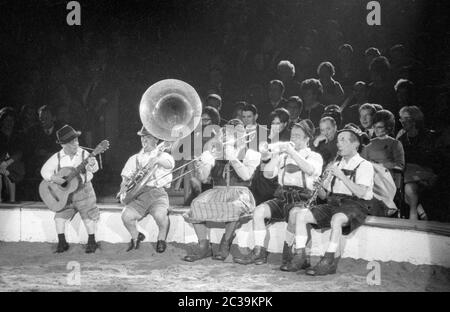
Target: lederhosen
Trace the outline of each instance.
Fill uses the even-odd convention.
[[[87,172],[84,167],[81,173],[84,175],[84,184],[81,177],[77,177],[79,180],[79,185],[78,189],[69,196],[66,208],[55,214],[55,218],[65,218],[72,219],[77,210],[83,219],[89,219],[97,221],[99,217],[99,212],[98,208],[96,204],[96,195],[91,182],[87,182]],[[61,171],[61,156],[59,151],[57,154],[58,161],[57,172]],[[85,150],[82,150],[82,160],[86,160],[85,154]],[[74,208],[76,211],[71,212]]]
[[[306,188],[307,183],[306,178],[306,173],[301,170],[302,178],[302,183],[303,187],[295,186],[288,186],[284,185],[284,179],[286,171],[287,156],[285,156],[283,165],[280,169],[284,169],[282,176],[282,183],[283,185],[279,185],[274,194],[274,198],[265,202],[270,208],[271,214],[271,222],[288,221],[290,211],[294,206],[298,206],[309,199],[312,195],[312,190]],[[304,158],[307,159],[308,157]]]
[[[213,183],[213,188],[202,193],[192,201],[190,211],[184,216],[187,221],[193,223],[199,223],[207,221],[218,222],[232,222],[246,219],[250,219],[256,206],[254,197],[249,189],[250,181],[245,181],[241,179],[227,160],[217,160],[211,171],[211,175]],[[245,155],[247,149],[243,149],[239,156]],[[239,157],[240,160],[245,157]]]
[[[349,221],[347,226],[343,227],[343,234],[347,235],[364,223],[366,217],[369,211],[371,201],[362,199],[352,195],[333,193],[333,188],[337,178],[334,176],[331,182],[330,193],[326,200],[326,204],[317,205],[311,208],[311,212],[318,223],[311,225],[315,228],[330,228],[332,216],[338,213],[343,213],[348,217]],[[341,169],[344,173],[351,181],[355,182],[356,172],[359,167],[364,160],[363,159],[353,170]]]

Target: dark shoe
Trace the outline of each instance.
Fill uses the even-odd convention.
[[[229,255],[231,246],[234,239],[235,235],[234,235],[228,240],[225,239],[225,234],[224,234],[221,240],[218,253],[212,257],[215,260],[224,261],[228,256]]]
[[[260,246],[256,246],[254,250],[254,256],[255,261],[254,261],[256,265],[261,265],[267,263],[267,256],[268,254],[265,248]]]
[[[156,247],[156,251],[159,253],[163,253],[166,249],[167,246],[166,241],[162,240],[158,240],[157,243]]]
[[[139,249],[140,245],[140,244],[144,239],[145,241],[145,235],[139,232],[136,242],[132,239],[131,239],[128,247],[126,251],[127,252],[128,252],[134,249]]]
[[[248,255],[243,255],[236,257],[233,258],[233,261],[236,263],[243,265],[253,264],[255,260],[254,257],[254,253],[252,252]]]
[[[66,242],[59,242],[57,246],[56,253],[62,253],[68,250],[69,248],[69,244]]]
[[[291,261],[293,257],[292,248],[292,246],[289,246],[285,241],[284,243],[282,255],[282,264],[285,265]]]
[[[285,264],[280,267],[280,270],[287,272],[296,272],[302,270],[308,269],[310,266],[310,264],[305,252],[305,251],[300,252],[302,253],[296,253],[291,260],[291,261]]]
[[[338,258],[334,258],[334,253],[326,252],[325,254],[316,265],[312,268],[306,271],[306,275],[318,276],[331,274],[335,274],[336,272],[338,262]]]
[[[212,256],[212,252],[209,241],[205,241],[201,243],[198,251],[193,253],[194,254],[186,255],[183,259],[183,260],[188,262],[192,262],[206,258],[210,257]]]
[[[86,253],[95,253],[96,249],[97,251],[98,246],[99,245],[95,242],[88,242],[85,252]]]

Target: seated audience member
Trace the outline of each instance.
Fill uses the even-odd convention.
[[[335,120],[338,131],[341,128],[342,124],[342,115],[340,107],[337,105],[329,105],[325,107],[324,112],[322,116],[322,118],[327,116],[331,117]]]
[[[38,118],[37,112],[36,111],[32,106],[28,104],[24,104],[21,108],[19,116],[18,130],[23,134],[28,134],[30,129],[37,125],[39,123]]]
[[[243,121],[243,117],[242,112],[243,114],[243,108],[248,104],[244,101],[238,101],[240,102],[236,102],[233,110],[232,119],[238,119],[242,121]]]
[[[289,113],[286,109],[282,108],[278,108],[273,111],[270,115],[271,125],[269,136],[270,143],[274,143],[280,141],[289,141],[290,139],[291,133],[289,125],[290,117]]]
[[[268,86],[268,93],[269,103],[265,103],[259,108],[260,114],[262,118],[262,122],[265,124],[269,124],[271,122],[269,114],[275,109],[280,108],[286,103],[286,99],[284,98],[284,94],[285,88],[283,83],[279,80],[271,80]]]
[[[317,74],[319,75],[321,83],[323,88],[323,93],[321,97],[321,102],[325,105],[336,104],[340,104],[343,100],[344,96],[344,92],[339,82],[333,79],[333,77],[335,74],[335,69],[334,65],[330,62],[322,62],[318,67]]]
[[[300,115],[303,108],[303,103],[300,97],[296,96],[291,96],[284,105],[283,107],[290,113],[290,123],[292,124],[299,121]]]
[[[323,93],[323,89],[322,85],[320,81],[316,79],[307,79],[301,83],[301,89],[303,104],[303,109],[300,115],[300,119],[310,119],[316,127],[319,122],[324,111],[324,105],[319,102],[319,100]]]
[[[381,56],[374,59],[370,65],[370,70],[372,81],[368,87],[368,91],[367,98],[370,103],[376,103],[382,105],[386,109],[392,112],[398,112],[398,108],[396,95],[393,86],[390,76],[390,66],[389,62],[386,57]]]
[[[400,108],[407,106],[413,106],[416,101],[415,94],[415,90],[414,83],[406,79],[399,79],[396,83],[394,87],[399,105]]]
[[[61,126],[56,122],[55,117],[50,106],[45,105],[39,108],[38,113],[40,124],[30,129],[31,139],[33,143],[33,156],[28,161],[33,163],[26,166],[34,171],[29,173],[36,177],[40,177],[39,171],[42,166],[52,155],[60,150],[60,146],[56,142],[56,132]]]
[[[395,127],[395,118],[393,114],[386,110],[381,110],[376,112],[373,118],[374,129],[375,137],[371,139],[370,143],[365,146],[361,154],[362,157],[374,163],[381,164],[392,172],[393,169],[403,170],[405,166],[405,156],[402,143],[398,140],[393,138]]]
[[[365,66],[362,70],[361,74],[365,82],[370,83],[372,78],[369,70],[371,62],[377,57],[381,56],[381,55],[380,51],[376,48],[375,47],[371,47],[367,49],[366,50],[364,54],[365,62]]]
[[[207,106],[215,108],[219,113],[221,113],[222,105],[222,97],[216,94],[209,94],[206,98],[206,102],[205,107],[207,107]],[[220,125],[221,125],[227,122],[226,121],[222,119],[220,121]]]
[[[9,202],[16,202],[16,184],[22,180],[25,173],[23,164],[21,160],[23,153],[23,141],[21,136],[15,126],[15,113],[13,108],[9,107],[5,107],[0,110],[0,203],[2,200],[2,192],[7,195]]]
[[[360,75],[358,65],[357,67],[356,61],[354,55],[353,47],[349,44],[344,44],[339,47],[338,60],[336,71],[336,79],[341,83],[343,88],[345,92],[349,90],[358,79]]]
[[[313,59],[311,48],[307,46],[299,46],[295,52],[294,61],[296,72],[295,76],[297,81],[303,81],[311,77],[314,77],[317,68]]]
[[[257,151],[259,151],[259,142],[263,142],[267,141],[268,137],[268,128],[257,123],[258,117],[258,111],[255,105],[251,104],[247,104],[243,107],[242,114],[243,118],[243,122],[247,132],[248,133],[252,131],[256,131],[256,135],[247,139],[252,140],[248,143],[248,147]]]
[[[424,116],[420,109],[416,106],[408,106],[401,108],[399,114],[401,123],[403,128],[397,133],[397,139],[402,143],[405,153],[405,160],[406,162],[404,184],[405,182],[405,193],[406,201],[410,208],[410,212],[409,219],[416,220],[419,218],[423,220],[427,218],[425,211],[420,201],[420,197],[421,191],[433,185],[436,177],[431,167],[437,163],[436,159],[440,156],[435,154],[434,137],[432,132],[424,128]]]
[[[341,108],[343,123],[344,124],[352,123],[357,124],[359,123],[359,109],[361,105],[367,103],[367,87],[366,83],[362,81],[359,81],[354,84],[352,93],[344,102],[341,106]]]
[[[373,125],[373,118],[377,110],[373,104],[365,103],[367,104],[363,104],[359,109],[359,111],[360,119],[359,117],[361,127],[363,131],[364,132],[368,135],[369,139],[371,139],[375,137]]]
[[[337,155],[337,132],[338,130],[335,119],[329,116],[324,116],[320,121],[319,126],[320,130],[320,134],[314,139],[312,146],[312,150],[319,153],[322,156],[324,168],[332,161],[334,160]]]
[[[295,78],[295,67],[290,61],[284,60],[278,63],[277,69],[278,75],[283,83],[285,87],[284,97],[288,98],[292,96],[300,96],[300,84]]]

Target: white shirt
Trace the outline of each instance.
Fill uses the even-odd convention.
[[[362,185],[368,187],[367,191],[361,199],[367,200],[371,200],[373,197],[374,173],[374,169],[372,164],[368,161],[363,159],[359,154],[355,154],[347,163],[343,158],[338,164],[338,167],[341,169],[353,170],[360,164],[355,174],[355,178],[354,182],[359,185]],[[352,196],[353,194],[345,185],[340,179],[336,178],[332,191],[331,188],[331,183],[332,179],[329,179],[329,182],[325,184],[325,189],[334,193],[344,194]]]
[[[90,153],[79,147],[74,157],[71,160],[71,157],[65,153],[63,149],[50,157],[41,169],[41,175],[44,180],[50,181],[52,176],[57,173],[58,169],[58,153],[60,156],[60,168],[67,167],[77,167],[83,161],[82,156],[84,150],[84,156],[86,159]],[[99,169],[97,161],[95,159],[95,165],[93,166],[86,165],[86,174],[82,174],[80,175],[82,179],[83,183],[91,181],[95,172]],[[87,181],[84,180],[87,175]]]
[[[305,186],[303,180],[303,175],[301,170],[291,173],[286,172],[284,175],[284,159],[286,158],[286,165],[290,164],[298,166],[294,159],[288,155],[279,155],[278,164],[278,183],[281,185],[290,186],[294,186],[306,188],[312,190],[314,181],[321,175],[322,168],[323,164],[323,160],[322,156],[318,153],[314,152],[309,148],[305,148],[297,151],[301,157],[303,157],[314,169],[313,175],[304,174],[306,183]],[[285,178],[283,182],[283,173]]]
[[[146,185],[150,187],[162,187],[169,188],[172,180],[172,174],[167,173],[171,172],[175,164],[174,158],[169,154],[165,152],[162,152],[159,157],[163,160],[167,160],[170,162],[172,169],[166,169],[160,166],[157,167],[153,176]],[[145,166],[148,162],[155,154],[155,152],[145,153],[142,151],[130,157],[126,163],[120,175],[130,178],[136,170],[136,158],[141,168]],[[165,176],[164,179],[160,177]],[[158,181],[156,184],[156,179]],[[164,175],[169,174],[166,176]]]

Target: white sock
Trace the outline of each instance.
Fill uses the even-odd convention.
[[[286,242],[288,246],[292,246],[294,242],[295,237],[293,233],[287,230],[286,231],[285,238],[285,242]]]
[[[298,249],[305,248],[306,246],[307,241],[308,237],[306,236],[298,235],[296,236],[295,237],[295,242],[296,244],[295,248]]]
[[[338,248],[338,244],[336,243],[330,242],[328,248],[326,252],[335,253],[336,253],[336,252]]]
[[[265,236],[266,236],[266,232],[265,230],[261,230],[259,231],[254,231],[254,238],[255,246],[264,246]]]

